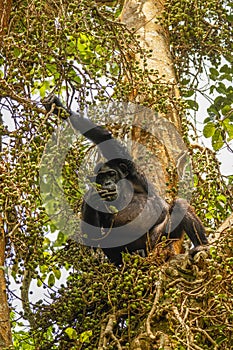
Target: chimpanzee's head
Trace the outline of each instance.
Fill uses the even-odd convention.
[[[102,199],[106,201],[113,201],[117,199],[120,191],[123,189],[119,189],[118,182],[123,179],[127,178],[128,172],[127,166],[124,162],[119,162],[115,159],[105,163],[98,163],[94,172],[96,174],[89,179],[97,184],[97,190]]]

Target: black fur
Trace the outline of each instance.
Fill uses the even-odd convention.
[[[67,110],[72,126],[90,140],[97,145],[107,162],[97,166],[93,180],[95,184],[85,195],[82,206],[82,221],[81,228],[85,243],[95,247],[100,246],[111,262],[119,265],[122,261],[121,252],[138,252],[145,255],[159,243],[163,235],[172,242],[182,239],[185,231],[194,245],[194,250],[198,250],[200,246],[208,244],[204,227],[192,208],[184,199],[178,199],[170,206],[157,194],[152,185],[137,168],[126,148],[113,137],[109,131],[95,124],[91,120]],[[57,107],[53,109],[53,113],[59,114],[59,108],[64,108],[57,97],[51,96],[42,103],[49,112],[52,105]]]

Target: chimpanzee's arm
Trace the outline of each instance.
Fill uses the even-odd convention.
[[[87,236],[91,241],[91,239],[100,238],[101,236],[101,226],[100,219],[98,211],[93,208],[84,200],[82,204],[81,213],[81,220],[82,218],[81,225],[81,230],[83,234]]]
[[[123,159],[132,160],[132,158],[125,147],[122,144],[112,137],[112,134],[108,130],[96,125],[96,124],[89,119],[84,117],[79,114],[66,109],[62,104],[60,100],[55,95],[51,95],[43,100],[43,105],[49,113],[52,109],[53,105],[57,106],[58,108],[54,107],[53,112],[54,114],[59,115],[59,109],[65,110],[69,115],[69,119],[74,129],[78,131],[98,146],[103,156],[108,160],[119,158],[119,159]]]

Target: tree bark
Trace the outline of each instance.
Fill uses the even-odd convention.
[[[0,0],[0,44],[2,43],[3,37],[8,26],[8,24],[10,16],[11,8],[12,4],[12,0]]]
[[[174,105],[170,104],[166,113],[159,113],[159,115],[149,116],[149,128],[150,132],[143,136],[140,128],[133,128],[132,137],[135,142],[135,148],[132,147],[132,152],[134,159],[146,159],[144,165],[140,160],[140,167],[153,183],[161,195],[165,196],[167,188],[166,183],[170,183],[170,187],[176,186],[177,178],[176,174],[172,182],[167,170],[169,168],[177,169],[178,164],[180,159],[187,151],[181,137],[177,137],[181,132],[181,117]],[[153,56],[147,58],[147,67],[149,72],[151,69],[159,71],[160,82],[170,88],[170,96],[171,100],[180,96],[174,69],[174,64],[171,56],[169,34],[156,20],[158,16],[162,16],[165,1],[143,0],[125,0],[120,19],[129,29],[134,31],[139,37],[141,47],[151,51]],[[148,157],[142,153],[142,148],[138,147],[139,144],[149,146],[150,151],[155,154]],[[135,120],[135,124],[140,125],[142,123],[140,114]],[[141,102],[141,96],[137,96],[135,100]],[[171,124],[164,122],[165,117]],[[134,58],[140,62],[140,56]]]
[[[9,309],[7,300],[6,287],[5,273],[4,269],[5,255],[5,238],[2,218],[0,218],[0,349],[2,349],[12,344],[11,333],[10,320]]]
[[[11,330],[10,321],[10,316],[7,297],[6,289],[5,268],[4,270],[5,262],[5,234],[3,224],[3,220],[0,216],[0,350],[12,344]],[[0,45],[2,44],[3,38],[7,29],[9,21],[12,3],[12,0],[0,0]],[[2,149],[2,140],[0,137],[0,152]],[[0,167],[0,173],[4,172],[3,171],[3,167]],[[0,124],[2,124],[2,119],[0,119]]]

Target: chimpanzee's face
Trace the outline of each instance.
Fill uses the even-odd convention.
[[[99,194],[102,198],[103,199],[107,201],[112,201],[116,199],[117,197],[117,182],[119,181],[119,177],[117,171],[109,168],[110,169],[101,169],[98,173],[96,177],[96,181],[97,185],[101,185],[100,186],[96,188]]]
[[[125,175],[122,170],[119,166],[117,166],[113,168],[109,166],[109,165],[105,163],[98,166],[98,170],[96,169],[95,171],[96,175],[90,179],[97,184],[97,190],[102,199],[106,201],[113,201],[117,199],[119,193],[118,188],[118,184],[119,180],[124,179]]]

